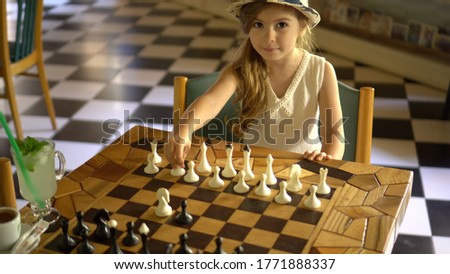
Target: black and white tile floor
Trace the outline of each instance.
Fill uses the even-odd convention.
[[[44,43],[47,73],[56,110],[58,127],[56,131],[52,130],[40,93],[38,81],[27,77],[17,77],[15,82],[25,135],[48,137],[55,140],[57,148],[65,154],[68,162],[68,170],[73,170],[99,151],[106,144],[134,125],[140,123],[150,123],[153,127],[167,129],[171,128],[168,118],[172,116],[172,80],[175,75],[195,76],[215,71],[220,68],[239,34],[235,23],[170,1],[138,0],[45,0],[44,31]],[[376,88],[374,131],[372,164],[414,170],[414,179],[412,197],[392,253],[450,253],[450,121],[440,119],[445,99],[445,92],[327,53],[323,53],[335,66],[339,79],[354,86],[370,85]],[[0,129],[0,155],[9,157],[9,144],[4,131]],[[8,104],[0,100],[0,110],[9,113]],[[9,10],[14,10],[14,4],[9,4]]]

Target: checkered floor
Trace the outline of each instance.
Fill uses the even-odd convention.
[[[44,36],[47,73],[56,110],[58,127],[56,131],[52,130],[40,93],[38,82],[32,78],[16,77],[16,88],[25,135],[48,137],[55,140],[57,148],[66,155],[69,170],[73,170],[100,150],[106,144],[134,125],[144,123],[157,128],[172,129],[168,119],[172,114],[172,79],[176,75],[196,76],[218,70],[226,58],[228,51],[237,40],[237,24],[169,1],[95,0],[45,0]],[[327,53],[322,53],[335,65],[339,79],[354,86],[370,85],[376,88],[374,131],[372,159],[373,164],[413,170],[415,175],[412,196],[394,248],[393,253],[450,253],[450,121],[440,119],[445,97],[445,92]],[[7,139],[3,129],[0,133],[0,156],[9,155]],[[8,114],[9,110],[6,102],[0,100],[0,110]]]

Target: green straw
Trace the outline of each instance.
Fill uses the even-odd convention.
[[[36,194],[36,190],[34,186],[31,182],[28,172],[24,164],[22,157],[22,155],[15,139],[12,134],[10,129],[2,112],[0,112],[0,121],[4,128],[9,140],[11,145],[15,152],[17,161],[20,169],[25,180],[25,182],[30,191],[35,197],[40,208],[44,208],[45,204],[45,202],[41,200],[36,199],[37,195]]]

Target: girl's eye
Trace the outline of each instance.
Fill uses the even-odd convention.
[[[260,22],[255,22],[253,26],[256,28],[262,28],[263,26],[264,25]]]
[[[275,26],[278,28],[284,28],[288,26],[286,23],[282,22],[279,23]]]

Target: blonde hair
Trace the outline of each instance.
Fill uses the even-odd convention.
[[[256,51],[253,47],[248,36],[242,43],[228,66],[232,71],[238,83],[235,102],[241,102],[241,112],[238,126],[233,126],[233,131],[235,135],[240,136],[245,132],[257,116],[263,112],[267,106],[266,94],[270,86],[268,80],[268,67],[264,60]],[[253,2],[243,6],[240,15],[240,21],[243,32],[248,34],[258,13],[270,5],[278,5],[276,4],[270,4],[263,2]],[[315,45],[311,29],[307,23],[307,17],[291,7],[284,7],[296,12],[299,23],[305,27],[305,31],[303,36],[297,39],[297,47],[311,52],[315,50]]]

